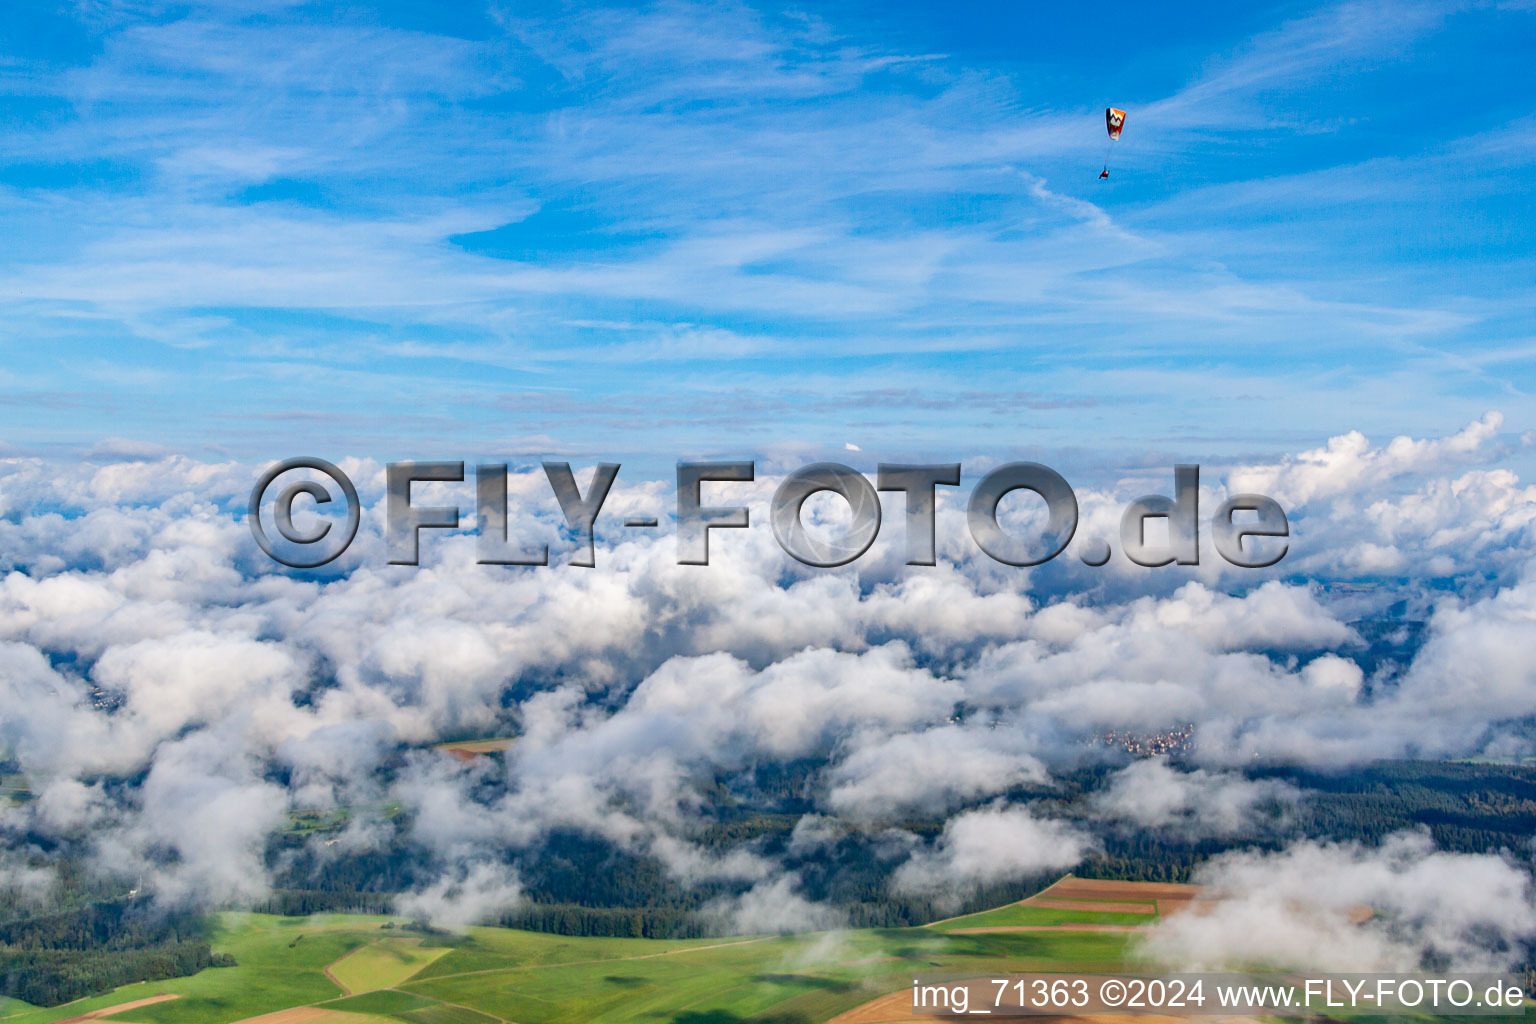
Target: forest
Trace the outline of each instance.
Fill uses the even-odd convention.
[[[1536,831],[1536,768],[1465,762],[1384,762],[1350,771],[1269,770],[1252,774],[1289,782],[1307,793],[1296,805],[1272,808],[1273,815],[1249,833],[1192,839],[1175,831],[1118,829],[1094,822],[1089,802],[1114,767],[1088,767],[1008,794],[1045,815],[1079,820],[1097,830],[1102,847],[1074,868],[1079,875],[1149,881],[1187,881],[1198,863],[1229,848],[1275,849],[1295,837],[1372,842],[1404,828],[1426,828],[1441,848],[1462,852],[1508,851],[1529,859],[1529,836]],[[1022,877],[967,893],[958,907],[893,892],[889,880],[896,864],[882,836],[890,826],[927,839],[942,831],[942,817],[913,819],[866,830],[852,828],[812,853],[794,853],[788,840],[799,816],[815,808],[811,796],[819,762],[759,765],[749,776],[715,779],[712,818],[694,840],[717,852],[747,845],[799,874],[804,897],[836,907],[851,927],[906,927],[1019,900],[1051,883],[1053,876]],[[217,962],[192,915],[155,912],[151,900],[115,898],[66,855],[54,861],[61,882],[45,909],[0,892],[0,993],[49,1006],[133,981],[191,974]],[[527,898],[494,924],[571,936],[689,938],[718,933],[722,923],[708,912],[711,901],[740,891],[741,885],[712,880],[685,886],[657,859],[627,852],[591,835],[561,831],[516,856]],[[267,898],[250,909],[291,916],[327,912],[389,913],[399,894],[431,881],[438,866],[406,840],[411,822],[403,816],[392,821],[396,840],[379,849],[339,854],[321,845],[311,824],[271,836],[267,853],[275,884]],[[343,815],[323,828],[343,828]]]
[[[196,915],[159,912],[151,907],[148,900],[95,901],[63,912],[15,919],[0,924],[0,994],[37,1005],[52,1006],[129,983],[190,975],[210,966],[230,966],[233,962],[212,952]]]
[[[1272,826],[1222,838],[1189,838],[1172,831],[1100,829],[1101,848],[1074,869],[1079,875],[1147,881],[1187,881],[1197,863],[1231,848],[1275,849],[1297,837],[1370,843],[1405,828],[1425,828],[1442,849],[1477,853],[1506,850],[1527,854],[1528,837],[1536,831],[1536,768],[1464,762],[1385,762],[1342,773],[1293,769],[1255,773],[1256,777],[1283,779],[1308,792],[1295,807],[1275,808]],[[814,809],[806,795],[820,766],[814,761],[760,766],[746,785],[738,778],[717,780],[714,819],[695,841],[718,851],[748,843],[764,854],[780,858],[803,879],[805,897],[835,905],[855,928],[915,925],[1020,899],[1049,883],[1050,878],[1023,878],[970,893],[957,911],[890,891],[888,880],[894,865],[882,849],[879,831],[853,830],[807,857],[790,854],[788,840],[799,815]],[[738,890],[718,881],[683,885],[657,860],[625,852],[595,837],[568,832],[553,834],[518,858],[528,900],[498,922],[507,926],[581,936],[693,937],[710,933],[715,924],[700,912],[710,901]],[[386,912],[394,894],[431,878],[433,867],[405,844],[352,855],[320,857],[302,835],[273,836],[271,860],[285,864],[273,895],[258,909],[287,915],[331,911]],[[1102,766],[1070,772],[1047,787],[1023,787],[1009,796],[1052,816],[1090,820],[1088,801],[1113,768]],[[930,839],[942,829],[941,818],[900,821],[894,827]]]

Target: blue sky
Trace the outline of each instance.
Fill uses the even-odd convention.
[[[1036,457],[1111,465],[1247,457],[1312,446],[1333,433],[1443,435],[1495,407],[1524,433],[1536,374],[1533,279],[1531,7],[1521,4],[1207,5],[1172,14],[1139,5],[835,4],[806,8],[674,3],[646,7],[100,3],[9,10],[0,26],[0,231],[0,442],[10,454],[127,453],[172,448],[204,457],[602,457],[662,465],[679,456],[732,455],[796,464],[858,444],[864,458]],[[1130,112],[1108,181],[1098,181],[1106,104]]]

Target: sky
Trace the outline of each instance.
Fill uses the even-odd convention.
[[[1175,13],[1135,5],[829,4],[810,9],[721,5],[92,3],[17,6],[0,21],[0,346],[0,454],[68,458],[179,452],[202,458],[603,458],[663,467],[684,456],[756,457],[787,466],[859,446],[865,459],[1049,457],[1088,469],[1156,461],[1270,459],[1345,432],[1444,436],[1496,409],[1510,438],[1530,430],[1528,393],[1536,383],[1530,176],[1532,10],[1520,3],[1191,6]],[[1129,111],[1107,180],[1099,180],[1109,104]]]

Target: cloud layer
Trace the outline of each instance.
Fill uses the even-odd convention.
[[[804,853],[850,829],[883,837],[900,893],[952,892],[1073,865],[1098,844],[1096,829],[1149,829],[1184,838],[1279,835],[1300,793],[1241,774],[1253,766],[1356,764],[1376,757],[1506,755],[1529,749],[1522,720],[1536,711],[1531,525],[1536,493],[1502,468],[1480,468],[1503,453],[1494,415],[1448,439],[1368,445],[1336,440],[1318,451],[1350,451],[1344,468],[1311,453],[1206,479],[1201,507],[1212,509],[1238,480],[1292,495],[1293,554],[1272,571],[1234,570],[1206,551],[1199,568],[1086,567],[1070,556],[1028,573],[993,563],[970,542],[955,498],[940,506],[938,567],[906,568],[899,534],[845,570],[813,571],[784,557],[765,528],[716,534],[710,567],[679,566],[670,534],[638,541],[605,524],[670,499],[660,482],[621,483],[600,520],[597,569],[568,568],[554,501],[537,474],[512,476],[512,529],[553,543],[551,568],[477,566],[472,536],[428,536],[421,567],[387,566],[381,539],[382,466],[346,461],[364,498],[364,531],[342,560],[320,572],[287,572],[258,553],[237,513],[255,470],[170,456],[69,467],[23,458],[5,462],[0,548],[13,568],[0,582],[0,738],[37,795],[0,822],[79,844],[103,870],[150,884],[161,899],[201,905],[247,904],[266,890],[265,841],[291,810],[349,808],[346,849],[389,840],[377,808],[397,805],[432,876],[401,905],[458,922],[490,916],[521,898],[517,858],[560,830],[586,834],[660,862],[679,885],[725,884],[735,892],[709,911],[766,930],[836,924],[836,913],[804,902],[795,873],[771,850],[703,844],[713,786],[767,763],[815,763],[794,848]],[[1062,821],[1026,802],[1052,790],[1055,771],[1122,759],[1090,806],[1094,821]],[[1117,488],[1081,493],[1083,533],[1109,535],[1115,511],[1159,482],[1130,475]],[[506,756],[463,764],[422,747],[457,735],[517,733]],[[1189,738],[1176,764],[1154,758],[1125,765],[1117,744],[1177,732]],[[1375,576],[1353,555],[1365,551],[1436,552]],[[734,492],[759,510],[777,482],[769,475]],[[903,830],[913,818],[947,822],[928,840]],[[464,499],[449,485],[419,492],[417,503]],[[1007,529],[1028,529],[1032,509],[1003,509]]]

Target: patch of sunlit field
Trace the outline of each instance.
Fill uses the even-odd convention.
[[[332,978],[352,993],[363,993],[392,987],[409,979],[450,950],[445,946],[424,946],[421,938],[404,938],[390,937],[362,946],[333,963],[329,968]]]

